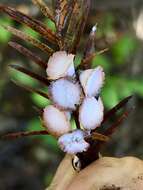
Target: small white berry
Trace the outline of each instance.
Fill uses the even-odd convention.
[[[80,108],[79,113],[79,120],[84,129],[88,130],[92,130],[99,126],[100,126],[101,123],[103,119],[103,105],[101,99],[97,100],[95,99],[97,98],[92,97],[89,97],[85,98]]]
[[[65,51],[58,51],[56,52],[50,57],[48,62],[46,71],[47,73],[48,79],[53,80],[60,79],[58,78],[69,76],[73,76],[75,73],[74,64],[73,60],[75,55],[71,54],[69,54]]]
[[[71,129],[69,118],[68,119],[67,113],[60,111],[59,109],[52,105],[50,105],[45,108],[44,107],[43,116],[43,123],[45,128],[46,126],[46,128],[50,134],[56,137],[58,137],[66,133],[68,133]]]
[[[83,71],[80,75],[80,81],[83,88],[84,92],[86,96],[90,97],[98,95],[98,92],[99,94],[101,88],[103,85],[105,77],[105,75],[103,71],[103,68],[100,66],[99,66],[94,69],[90,69]]]
[[[81,98],[81,89],[78,83],[76,83],[74,84],[73,82],[63,78],[52,83],[50,88],[50,92],[54,103],[58,105],[60,107],[64,109],[69,109],[73,110],[76,109],[76,105],[79,105]]]
[[[75,154],[86,151],[89,147],[89,143],[87,143],[84,139],[86,136],[86,132],[85,132],[81,130],[76,130],[71,133],[64,134],[64,135],[59,138],[58,143],[61,149],[65,152],[69,154]]]

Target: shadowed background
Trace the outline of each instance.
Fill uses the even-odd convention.
[[[131,103],[135,108],[133,112],[127,120],[120,127],[106,147],[104,148],[103,155],[115,156],[134,155],[143,158],[143,140],[142,136],[143,132],[143,5],[142,0],[123,1],[123,0],[98,0],[93,2],[85,32],[85,35],[81,42],[81,46],[77,58],[77,62],[80,61],[82,45],[84,44],[92,26],[98,22],[98,27],[95,46],[96,52],[108,47],[109,51],[101,55],[97,55],[92,62],[92,66],[100,65],[103,66],[106,74],[106,82],[102,92],[103,99],[106,110],[117,104],[120,100],[133,93],[134,97]],[[42,190],[45,186],[49,184],[58,164],[64,155],[57,146],[56,142],[53,138],[44,136],[35,136],[37,137],[22,138],[14,140],[10,140],[0,141],[0,190],[31,190],[32,188],[36,190]],[[35,94],[27,92],[11,83],[11,78],[34,87],[41,87],[38,83],[22,74],[9,69],[8,65],[12,63],[23,65],[43,74],[32,62],[10,47],[6,44],[11,40],[17,42],[21,41],[0,27],[0,133],[29,130],[37,130],[42,128],[38,117],[38,113],[34,110],[34,105],[43,107],[48,104],[47,100]],[[53,29],[52,23],[41,14],[36,7],[32,4],[30,0],[21,1],[15,0],[1,0],[1,3],[12,6],[28,14],[40,19]],[[23,30],[35,37],[39,38],[38,34],[31,30],[13,21],[6,15],[0,13],[0,24],[11,25]],[[39,54],[40,53],[37,49],[33,49]]]

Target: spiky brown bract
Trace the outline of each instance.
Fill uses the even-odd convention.
[[[43,14],[54,22],[55,22],[55,20],[52,12],[43,0],[32,0],[34,4],[38,6]]]
[[[13,19],[21,23],[26,25],[37,32],[42,35],[42,37],[53,43],[57,43],[58,39],[58,36],[57,36],[41,22],[28,16],[25,14],[14,9],[14,8],[3,6],[1,6],[1,10],[5,13],[7,14]]]

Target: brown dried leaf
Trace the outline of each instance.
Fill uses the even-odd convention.
[[[72,0],[68,8],[68,15],[66,15],[66,22],[64,28],[64,32],[63,30],[64,36],[63,34],[64,38],[65,46],[67,50],[67,51],[71,51],[70,50],[72,46],[72,44],[75,38],[77,28],[80,21],[80,18],[82,13],[81,9],[82,5],[82,0]]]
[[[127,111],[124,111],[122,115],[109,127],[103,132],[103,134],[109,137],[110,136],[115,132],[116,129],[117,131],[118,126],[127,118],[130,113],[132,109],[131,109]],[[95,147],[95,148],[99,153],[102,147],[105,143],[106,142],[101,141],[103,142],[100,142],[98,141]]]
[[[84,58],[83,59],[81,62],[81,63],[78,68],[79,69],[80,68],[84,69],[88,69],[91,68],[91,64],[90,64],[93,58],[98,55],[102,54],[110,49],[106,48],[102,50],[101,51],[90,54]]]
[[[33,136],[38,135],[48,135],[49,134],[47,130],[43,130],[39,131],[29,131],[23,132],[9,133],[1,136],[0,138],[3,139],[13,139],[23,137]]]
[[[102,124],[108,119],[112,116],[113,117],[116,113],[116,112],[122,108],[123,108],[127,105],[128,101],[133,97],[131,96],[129,96],[125,98],[121,101],[114,107],[111,109],[106,113],[105,112],[104,118],[102,122]]]
[[[49,80],[48,82],[47,78],[41,76],[28,70],[23,67],[18,65],[12,65],[14,64],[8,66],[10,66],[10,67],[23,73],[37,80],[47,86],[49,85]]]
[[[14,83],[18,86],[25,89],[26,90],[30,92],[38,94],[43,97],[47,99],[49,99],[50,98],[48,94],[49,93],[46,93],[40,90],[38,90],[34,88],[20,83],[16,81],[12,80],[13,82]]]
[[[32,37],[19,30],[16,29],[10,26],[3,26],[3,28],[7,30],[13,34],[21,39],[30,43],[34,46],[35,46],[45,52],[51,55],[54,51],[45,44],[39,41],[39,40]]]
[[[93,26],[90,33],[86,43],[84,53],[84,57],[85,59],[95,52],[95,44],[96,30],[96,26]]]
[[[13,19],[21,23],[26,25],[37,32],[42,35],[42,37],[46,39],[52,43],[57,44],[58,38],[53,32],[49,29],[41,22],[26,15],[25,14],[18,11],[13,8],[9,7],[6,7],[4,6],[0,9],[7,14]]]
[[[34,4],[38,6],[43,14],[44,15],[50,19],[54,22],[55,22],[55,20],[53,14],[49,8],[43,0],[32,0]]]
[[[30,51],[30,50],[19,44],[15,42],[9,42],[8,44],[15,49],[25,56],[26,56],[31,59],[38,65],[45,69],[47,68],[47,63],[44,61],[38,56],[34,53]]]
[[[106,142],[109,141],[109,137],[99,133],[95,132],[93,132],[91,137],[92,137],[93,140],[97,140]]]
[[[78,0],[79,5],[80,9],[78,7],[80,14],[81,12],[81,14],[78,19],[79,19],[77,23],[75,34],[76,34],[75,38],[73,42],[73,46],[72,47],[71,52],[75,54],[79,45],[81,37],[84,31],[84,30],[87,20],[90,8],[91,0]]]
[[[112,123],[114,124],[110,126],[104,133],[104,135],[110,136],[111,135],[112,135],[117,128],[128,116],[131,111],[131,109],[127,111],[122,112],[124,113],[119,117],[115,123]]]
[[[61,35],[62,31],[64,28],[66,20],[66,16],[68,12],[68,8],[69,0],[56,0],[55,5],[56,3],[55,13],[55,17],[56,25],[58,30],[58,34]]]

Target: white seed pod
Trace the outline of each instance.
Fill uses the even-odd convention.
[[[83,71],[80,75],[80,81],[83,88],[84,92],[86,96],[90,97],[98,95],[98,92],[99,94],[101,88],[103,85],[105,77],[105,75],[103,71],[103,68],[100,66],[99,66],[94,69],[90,69]]]
[[[85,132],[81,130],[75,130],[75,131],[63,135],[59,138],[58,143],[61,149],[65,152],[69,154],[75,154],[86,151],[89,147],[89,143],[87,143],[84,139],[86,135],[86,132]]]
[[[91,97],[86,97],[83,102],[79,110],[79,119],[80,123],[83,127],[83,128],[88,130],[92,130],[99,126],[100,126],[101,123],[103,119],[103,105],[101,101],[101,99],[97,100],[95,100],[97,99],[93,97],[89,98]]]
[[[54,136],[57,137],[58,137],[70,131],[71,129],[69,118],[68,118],[66,113],[59,110],[59,109],[52,105],[50,105],[45,108],[44,107],[43,116],[43,121],[44,127],[46,127],[49,133]]]
[[[99,97],[98,100],[98,102],[102,112],[104,112],[104,107],[101,97]]]
[[[46,70],[48,78],[48,79],[55,80],[61,78],[61,77],[72,76],[75,74],[74,64],[73,60],[75,55],[71,54],[67,54],[67,52],[65,51],[58,51],[56,52],[49,58],[48,65]]]
[[[50,91],[53,102],[63,109],[69,109],[73,110],[76,109],[76,105],[78,105],[80,104],[81,96],[81,89],[78,83],[76,83],[74,84],[73,82],[63,78],[52,83],[50,87]]]

